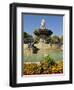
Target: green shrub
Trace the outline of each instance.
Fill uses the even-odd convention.
[[[48,54],[45,58],[44,56],[45,61],[50,65],[54,65],[56,63],[53,58],[49,55]]]

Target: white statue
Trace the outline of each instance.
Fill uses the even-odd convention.
[[[42,19],[40,27],[42,29],[46,29],[45,23],[45,19]]]

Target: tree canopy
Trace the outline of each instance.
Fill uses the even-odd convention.
[[[24,43],[34,42],[33,41],[33,36],[25,32],[24,33]]]
[[[40,35],[39,30],[37,28],[34,32],[35,35],[38,36]]]

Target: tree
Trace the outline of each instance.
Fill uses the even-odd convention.
[[[36,29],[34,32],[35,35],[38,36],[40,35],[39,30]]]
[[[24,32],[24,43],[34,42],[33,41],[33,36],[28,34],[29,33]]]
[[[52,44],[56,44],[60,42],[60,41],[59,37],[55,35],[56,36],[52,36],[50,40],[50,41]]]
[[[63,44],[63,36],[61,36],[60,39],[61,44]]]
[[[32,36],[25,32],[24,33],[24,38],[32,37]]]

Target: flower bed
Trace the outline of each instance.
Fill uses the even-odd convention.
[[[26,75],[30,75],[43,74],[54,74],[63,73],[63,62],[64,61],[60,60],[57,62],[58,61],[55,62],[49,55],[45,57],[44,60],[43,60],[39,63],[25,63],[23,69],[23,74]]]

